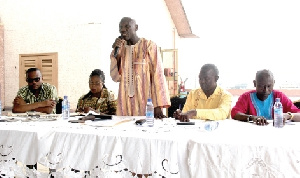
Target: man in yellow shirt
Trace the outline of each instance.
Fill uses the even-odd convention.
[[[206,64],[201,67],[199,76],[199,80],[200,88],[193,90],[188,94],[186,102],[182,111],[178,109],[178,110],[174,112],[174,117],[179,120],[183,122],[188,122],[190,118],[196,119],[211,120],[223,120],[230,117],[231,105],[232,99],[232,95],[227,91],[223,89],[217,85],[217,81],[219,78],[219,72],[217,67],[213,64]]]

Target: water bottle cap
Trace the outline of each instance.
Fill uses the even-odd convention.
[[[68,96],[64,96],[64,99],[68,99]]]
[[[280,102],[280,98],[276,98],[275,101],[276,102]]]
[[[149,98],[148,97],[147,102],[152,102],[152,100],[153,99]]]

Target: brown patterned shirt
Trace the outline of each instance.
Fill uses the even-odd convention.
[[[111,91],[109,91],[105,88],[103,88],[100,98],[94,97],[92,97],[92,93],[90,92],[85,95],[81,96],[78,101],[77,108],[77,110],[84,110],[85,107],[90,107],[99,112],[111,115],[115,115],[116,111],[116,100],[113,92]]]
[[[42,83],[40,92],[37,98],[30,90],[28,86],[28,85],[21,88],[19,90],[17,94],[17,96],[18,96],[22,97],[25,102],[29,104],[35,103],[36,102],[40,102],[51,99],[55,100],[57,102],[58,100],[56,87],[48,83]],[[52,113],[55,113],[56,111],[56,109],[54,108]]]

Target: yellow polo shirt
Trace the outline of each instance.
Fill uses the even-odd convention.
[[[215,120],[223,120],[230,117],[231,108],[232,96],[228,91],[223,89],[218,86],[217,87],[212,95],[208,98],[207,98],[205,94],[201,88],[193,90],[188,94],[186,102],[182,111],[182,112],[186,112],[190,110],[195,109],[197,110],[197,116],[194,117],[194,119]]]

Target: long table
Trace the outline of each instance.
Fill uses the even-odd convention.
[[[0,122],[0,174],[18,176],[22,175],[40,177],[46,177],[50,174],[59,177],[133,177],[139,174],[146,174],[155,177],[262,177],[300,177],[300,148],[297,137],[300,132],[300,124],[292,123],[280,129],[274,128],[271,124],[267,126],[259,126],[249,123],[245,123],[229,119],[219,122],[219,127],[212,131],[205,131],[204,126],[207,122],[195,120],[196,125],[177,125],[173,122],[156,120],[153,128],[142,126],[136,126],[134,122],[142,117],[113,117],[113,121],[127,119],[129,121],[112,127],[100,127],[90,122],[83,124],[78,123],[74,124],[64,120],[52,121],[20,122]],[[53,171],[46,173],[33,169],[29,169],[24,165],[32,165],[38,163]],[[73,169],[82,171],[76,173]]]

